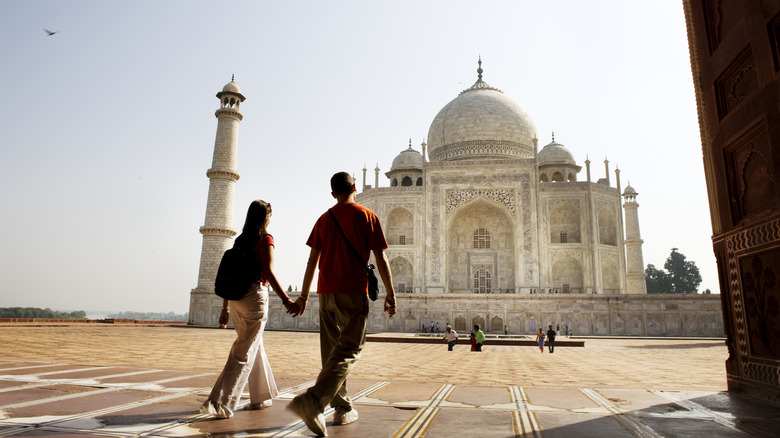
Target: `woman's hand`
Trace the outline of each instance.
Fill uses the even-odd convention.
[[[220,328],[224,329],[228,327],[227,326],[229,319],[229,310],[226,306],[225,308],[223,308],[220,314],[219,320],[219,324]]]

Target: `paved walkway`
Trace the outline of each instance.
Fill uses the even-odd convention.
[[[587,339],[584,347],[558,347],[553,355],[528,346],[486,345],[483,353],[475,353],[460,345],[448,353],[445,344],[367,343],[363,356],[349,381],[361,420],[348,426],[329,426],[330,437],[544,437],[773,436],[780,424],[779,409],[726,393],[723,340],[701,339]],[[319,369],[318,335],[313,333],[266,332],[265,345],[282,393],[271,408],[260,411],[239,411],[231,420],[214,420],[197,413],[225,359],[235,335],[229,330],[173,327],[96,326],[0,326],[0,436],[169,436],[240,436],[245,437],[312,436],[284,407],[291,397],[311,385]]]

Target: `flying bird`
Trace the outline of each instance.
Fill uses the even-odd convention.
[[[60,31],[51,31],[47,29],[44,28],[43,30],[47,33],[48,36],[51,36],[59,32]]]

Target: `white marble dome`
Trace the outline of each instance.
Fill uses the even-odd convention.
[[[222,99],[222,96],[228,95],[235,96],[242,102],[245,100],[245,96],[242,94],[240,89],[233,79],[229,83],[224,86],[221,92],[217,93],[218,98]]]
[[[572,153],[563,145],[558,143],[553,138],[552,142],[547,145],[538,153],[537,160],[539,165],[576,165],[576,162]]]
[[[238,94],[241,94],[241,91],[237,84],[233,81],[231,81],[223,87],[222,91],[225,92],[230,92]]]
[[[418,169],[422,171],[423,165],[423,158],[420,152],[413,149],[410,144],[409,148],[401,152],[393,161],[391,167],[391,171],[396,170]]]
[[[442,161],[487,158],[532,158],[534,151],[534,140],[536,136],[536,129],[534,121],[525,109],[498,89],[493,88],[483,81],[480,68],[478,81],[442,108],[431,123],[428,134],[428,154],[430,161]]]

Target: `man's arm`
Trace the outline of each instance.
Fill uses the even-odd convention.
[[[306,306],[306,302],[308,298],[315,271],[320,257],[320,250],[313,248],[311,248],[303,280],[301,293],[299,297],[294,303],[297,308],[297,312],[293,314],[293,317],[304,314]]]
[[[392,279],[392,273],[391,273],[388,260],[382,249],[374,250],[373,251],[378,270],[386,291],[386,297],[384,303],[384,310],[391,317],[396,314],[396,302]]]

